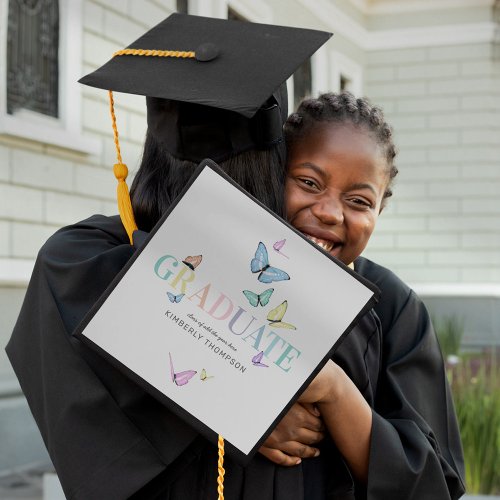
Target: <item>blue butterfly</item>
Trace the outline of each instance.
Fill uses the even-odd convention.
[[[259,273],[258,280],[263,283],[271,283],[274,281],[290,280],[290,276],[284,271],[269,265],[268,254],[266,247],[262,242],[259,242],[258,247],[255,253],[255,257],[251,261],[251,273]]]
[[[170,292],[167,292],[167,295],[171,303],[179,303],[182,299],[184,296],[184,294],[181,294],[175,295]]]

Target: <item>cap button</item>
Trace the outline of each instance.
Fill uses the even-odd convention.
[[[210,61],[214,59],[218,56],[219,52],[218,48],[215,44],[211,43],[204,43],[196,48],[195,52],[195,56],[196,60],[204,62]]]

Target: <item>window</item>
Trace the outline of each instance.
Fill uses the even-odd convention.
[[[346,91],[350,90],[351,85],[351,81],[347,77],[342,74],[340,74],[339,79],[340,79],[339,84],[339,90],[342,91],[346,90]]]
[[[184,14],[188,14],[189,7],[188,2],[189,4],[188,0],[176,0],[176,11],[179,13]]]
[[[299,67],[293,75],[293,83],[294,109],[297,109],[298,106],[303,99],[310,96],[312,92],[312,80],[311,59],[308,59]]]
[[[82,88],[76,81],[82,76],[82,0],[0,0],[0,136],[13,136],[60,147],[86,154],[100,155],[101,146],[98,140],[82,135],[81,108]]]
[[[20,109],[27,109],[49,116],[58,117],[58,86],[59,8],[57,0],[10,0],[8,7],[7,57],[7,114],[13,114]]]
[[[331,58],[331,82],[330,87],[332,91],[339,92],[345,90],[350,92],[357,96],[362,95],[362,81],[363,75],[362,66],[346,56],[336,51],[332,51],[330,56]]]

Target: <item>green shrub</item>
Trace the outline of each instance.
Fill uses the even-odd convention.
[[[491,352],[462,359],[461,363],[449,368],[449,372],[460,429],[464,451],[466,470],[466,481],[467,489],[470,494],[500,494],[500,367],[498,361],[498,356],[495,352]]]
[[[453,355],[457,356],[460,351],[460,347],[464,332],[464,320],[455,315],[441,318],[432,318],[433,323],[438,339],[444,359],[448,359],[449,356]]]

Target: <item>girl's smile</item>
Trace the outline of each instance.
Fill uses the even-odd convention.
[[[375,227],[389,179],[387,163],[375,138],[365,128],[349,124],[339,124],[331,122],[322,122],[292,146],[289,152],[288,171],[286,183],[286,209],[289,222],[312,241],[335,257],[348,264],[358,257],[364,249]]]

